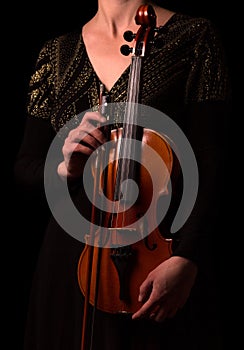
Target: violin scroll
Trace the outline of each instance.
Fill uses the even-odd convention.
[[[129,42],[132,42],[134,38],[134,47],[130,47],[129,45],[122,45],[120,50],[123,55],[128,56],[131,52],[135,56],[141,57],[145,56],[146,48],[149,44],[153,43],[153,39],[155,32],[157,32],[159,28],[156,27],[156,15],[154,10],[151,5],[141,5],[138,9],[135,18],[135,23],[141,26],[136,34],[131,31],[126,31],[124,34],[124,39]]]
[[[150,5],[141,5],[138,9],[136,14],[135,19],[136,24],[143,26],[146,26],[155,28],[156,26],[156,15],[154,10],[152,6]]]

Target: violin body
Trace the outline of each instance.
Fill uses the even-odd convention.
[[[85,296],[86,292],[91,249],[93,254],[89,292],[89,303],[96,306],[100,310],[111,313],[133,313],[141,306],[138,301],[139,287],[150,271],[172,255],[172,241],[164,236],[159,230],[156,217],[158,201],[161,196],[167,195],[167,190],[173,163],[173,156],[171,148],[165,138],[159,133],[149,129],[144,129],[141,144],[141,163],[147,165],[156,176],[156,181],[152,181],[150,174],[144,166],[140,166],[137,181],[139,191],[138,198],[132,206],[117,200],[118,209],[117,213],[112,215],[109,207],[103,218],[103,225],[105,229],[98,230],[95,234],[95,240],[103,240],[103,246],[86,245],[80,257],[78,267],[78,280],[81,291]],[[106,197],[112,201],[115,190],[118,161],[114,160],[122,134],[122,129],[111,130],[111,144],[106,178],[107,180]],[[158,163],[153,160],[151,154],[145,145],[150,146],[161,158],[167,169],[160,169]],[[136,242],[126,245],[126,239],[128,234],[133,234]],[[152,201],[153,197],[152,192],[157,193],[156,200]],[[150,227],[154,227],[151,233],[146,232]],[[151,205],[150,216],[146,213]],[[137,218],[144,218],[139,223]],[[99,274],[99,281],[96,279]],[[100,174],[101,179],[104,174]],[[114,244],[115,248],[111,248]],[[93,171],[95,172],[95,165]]]

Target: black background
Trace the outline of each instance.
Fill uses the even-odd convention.
[[[6,80],[3,85],[5,96],[2,101],[2,153],[5,158],[3,172],[4,180],[2,184],[2,192],[7,194],[4,206],[6,210],[3,220],[5,228],[3,229],[2,252],[3,283],[2,288],[6,295],[3,299],[3,303],[7,310],[5,322],[7,326],[7,334],[8,349],[22,350],[22,346],[24,326],[31,282],[42,238],[43,226],[40,222],[40,218],[46,213],[42,200],[33,207],[32,201],[15,190],[13,168],[15,157],[20,145],[23,135],[25,119],[25,106],[28,83],[40,48],[47,39],[79,27],[84,22],[96,11],[96,0],[87,1],[88,10],[84,8],[86,2],[79,2],[71,0],[64,4],[52,2],[46,3],[42,2],[26,4],[19,3],[11,5],[6,12],[6,20],[8,24],[4,25],[2,45],[2,75]],[[170,9],[208,18],[219,28],[227,56],[230,73],[234,90],[239,72],[240,62],[238,48],[237,24],[236,9],[232,6],[225,4],[218,0],[214,2],[209,0],[200,2],[191,0],[161,1],[164,6]],[[225,279],[226,263],[224,250],[221,239],[219,249],[216,253],[220,270],[219,278],[220,298],[222,298],[226,290]],[[224,324],[229,306],[225,304],[223,315]],[[226,213],[224,227],[228,228],[228,213]],[[226,229],[223,233],[223,242],[225,239]],[[237,121],[230,120],[230,125]]]

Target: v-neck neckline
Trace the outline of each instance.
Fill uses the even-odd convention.
[[[97,73],[89,57],[85,43],[83,37],[82,33],[82,29],[81,27],[80,38],[80,42],[84,49],[87,61],[89,65],[92,70],[94,75],[99,83],[104,85],[106,92],[111,94],[116,87],[124,77],[125,75],[129,74],[130,69],[131,65],[131,60],[129,64],[124,70],[109,90],[107,89],[106,85],[102,82]],[[176,12],[172,14],[172,15],[167,21],[161,28],[164,29],[168,27],[171,23],[173,21],[174,21],[178,14],[177,12]]]

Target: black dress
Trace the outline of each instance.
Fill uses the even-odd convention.
[[[229,103],[229,82],[224,55],[216,29],[207,19],[193,18],[180,14],[174,14],[157,35],[153,46],[143,62],[141,93],[141,103],[163,112],[173,120],[184,132],[191,144],[197,160],[199,173],[199,188],[197,200],[193,210],[187,221],[177,234],[173,254],[186,257],[196,262],[199,268],[198,278],[187,303],[174,319],[168,320],[161,324],[156,324],[149,321],[131,321],[127,316],[107,314],[98,310],[96,317],[93,350],[145,349],[150,350],[165,349],[222,349],[216,286],[213,272],[215,268],[213,256],[217,237],[221,234],[218,226],[222,177],[224,130],[225,118]],[[15,169],[17,182],[27,191],[44,191],[44,164],[50,145],[60,131],[60,147],[57,158],[62,158],[61,146],[68,128],[66,123],[72,119],[76,125],[75,117],[89,108],[96,109],[98,103],[100,82],[89,60],[80,31],[61,36],[45,43],[39,55],[34,73],[31,78],[28,105],[28,115],[24,139],[16,162]],[[25,350],[80,350],[83,298],[77,279],[77,266],[84,244],[64,231],[51,214],[36,268],[30,299],[25,341]],[[113,102],[126,102],[127,87],[129,72],[129,66],[120,77],[108,93]],[[72,195],[85,217],[89,218],[90,204],[78,186],[71,189]],[[58,193],[61,179],[54,173],[52,178],[48,179],[48,186]]]

